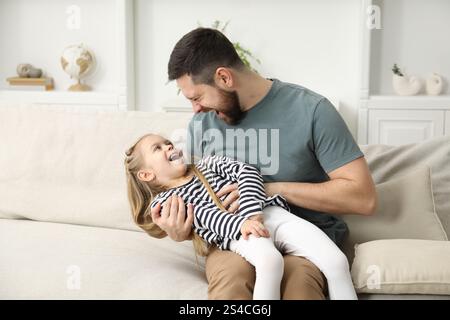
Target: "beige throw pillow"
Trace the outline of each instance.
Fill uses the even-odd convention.
[[[364,153],[374,180],[376,184],[382,183],[405,175],[416,169],[418,165],[423,166],[427,166],[431,168],[431,178],[433,186],[433,194],[437,214],[448,236],[450,235],[450,194],[450,135],[428,139],[425,141],[413,144],[397,146],[382,145],[378,144],[366,145],[360,145],[361,149]]]
[[[436,240],[447,240],[447,236],[435,211],[430,173],[430,169],[426,166],[421,166],[415,170],[401,177],[395,178],[386,182],[376,185],[378,200],[378,205],[375,214],[371,216],[346,215],[341,217],[347,222],[350,232],[345,244],[344,249],[351,263],[355,244],[363,243],[374,240],[387,239],[413,239]]]
[[[393,240],[378,240],[356,245],[355,256],[351,271],[353,281],[357,292],[364,293],[407,294],[435,294],[450,295],[450,241],[438,241],[406,239],[395,239]]]

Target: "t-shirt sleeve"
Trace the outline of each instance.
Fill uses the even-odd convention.
[[[345,122],[338,112],[328,99],[323,98],[318,103],[314,111],[312,129],[312,135],[314,150],[317,158],[324,170],[328,173],[356,159],[364,156],[348,128]]]

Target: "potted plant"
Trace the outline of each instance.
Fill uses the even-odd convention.
[[[395,63],[392,69],[393,73],[393,77],[392,82],[394,91],[399,95],[416,95],[421,90],[422,86],[422,82],[420,78],[416,76],[409,76],[404,74]]]
[[[236,51],[244,64],[253,71],[257,73],[257,71],[252,64],[252,61],[257,62],[255,63],[261,64],[260,60],[254,56],[250,50],[244,47],[239,43],[241,42],[232,42],[233,45]],[[226,29],[229,23],[229,21],[223,24],[220,20],[216,20],[212,23],[211,27],[225,34],[226,33]],[[199,22],[199,26],[201,27],[201,25]]]

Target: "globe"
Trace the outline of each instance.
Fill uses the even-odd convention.
[[[68,91],[87,91],[91,90],[91,87],[80,82],[84,78],[92,72],[95,66],[95,61],[93,53],[82,44],[78,44],[76,45],[70,45],[64,49],[60,59],[63,70],[72,78],[77,80],[77,83],[69,87]]]

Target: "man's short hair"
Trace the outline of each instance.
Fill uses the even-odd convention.
[[[214,74],[218,67],[226,67],[239,69],[245,66],[236,51],[233,45],[225,35],[216,29],[206,28],[197,28],[183,36],[176,44],[170,56],[168,67],[168,75],[169,81],[175,80],[187,74],[192,77],[193,82],[211,85],[214,85]]]

